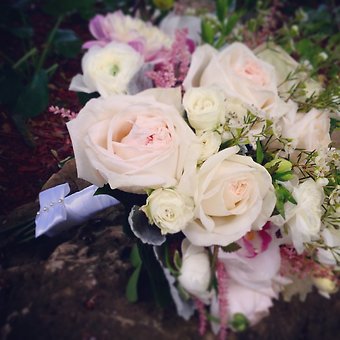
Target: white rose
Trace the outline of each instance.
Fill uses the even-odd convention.
[[[292,194],[297,203],[296,205],[289,202],[285,204],[285,224],[288,228],[291,236],[292,242],[297,252],[301,254],[304,250],[304,243],[318,238],[321,225],[322,205],[324,198],[323,188],[310,178],[298,186],[293,188]]]
[[[200,150],[198,139],[186,123],[177,108],[180,104],[180,88],[175,89],[155,89],[145,91],[134,96],[120,95],[94,99],[88,102],[75,119],[67,124],[72,141],[77,166],[78,176],[100,187],[108,183],[112,189],[117,188],[131,192],[141,192],[146,188],[172,187],[176,185],[182,176],[186,167],[195,168]],[[162,98],[166,98],[167,104],[162,102]]]
[[[239,147],[231,147],[217,153],[206,160],[198,171],[196,190],[194,198],[195,202],[195,220],[189,223],[183,231],[192,244],[204,246],[217,245],[225,246],[239,239],[252,229],[257,230],[261,229],[268,220],[274,208],[276,201],[271,177],[264,167],[254,162],[250,157],[237,155]]]
[[[189,89],[184,95],[183,100],[183,105],[187,113],[188,119],[190,124],[194,129],[203,131],[212,130],[216,129],[220,124],[224,122],[224,112],[225,108],[224,101],[224,97],[219,89],[213,88],[201,87]]]
[[[302,82],[305,86],[305,94],[303,97],[307,98],[313,94],[319,94],[323,87],[317,82],[309,77],[307,73],[298,69],[302,66],[279,46],[271,43],[266,43],[256,48],[255,53],[260,59],[274,66],[277,79],[278,87],[281,96],[285,98],[289,98],[289,91],[298,84]],[[289,76],[290,80],[286,80]]]
[[[220,52],[206,45],[197,48],[192,56],[192,61],[187,76],[182,84],[186,90],[192,87],[217,85],[230,97],[235,97],[250,105],[254,105],[258,109],[265,111],[269,116],[273,115],[278,116],[276,108],[278,99],[277,84],[275,73],[273,66],[257,58],[251,50],[241,43],[233,43]]]
[[[329,132],[330,128],[330,119],[327,112],[318,110],[313,108],[307,113],[297,113],[296,110],[292,110],[282,118],[278,125],[281,131],[281,137],[286,138],[293,139],[292,144],[293,148],[303,149],[308,151],[312,151],[327,147],[330,144],[331,140]]]
[[[195,42],[198,45],[201,41],[201,19],[196,16],[184,15],[182,16],[174,14],[174,12],[170,12],[161,22],[159,28],[164,32],[171,37],[175,37],[176,30],[183,29],[188,29],[188,38]]]
[[[322,238],[326,246],[327,246],[331,248],[335,248],[335,250],[340,250],[340,229],[336,229],[332,227],[329,227],[324,229],[321,233]],[[337,264],[337,262],[340,263],[340,256],[338,251],[333,251],[319,248],[317,251],[317,255],[318,261],[319,261],[323,264],[332,266]]]
[[[112,94],[120,94],[126,92],[129,82],[138,71],[143,64],[143,57],[131,47],[129,45],[113,42],[103,47],[97,46],[91,47],[85,54],[82,59],[82,67],[83,75],[78,74],[72,79],[69,90],[90,93],[97,91],[101,96],[106,97]]]
[[[221,144],[221,137],[219,133],[211,131],[206,131],[199,135],[198,136],[202,146],[201,153],[199,160],[199,163],[204,161],[214,154],[217,153]]]
[[[142,208],[150,222],[154,224],[160,228],[162,234],[170,233],[171,234],[181,231],[192,218],[193,218],[194,204],[192,199],[182,194],[178,191],[173,189],[167,189],[159,188],[152,192],[150,196],[147,199],[146,204]]]
[[[211,278],[211,270],[208,252],[202,247],[195,246],[191,244],[187,239],[184,239],[182,243],[182,264],[180,274],[178,280],[182,287],[189,293],[203,300],[207,299],[209,295],[208,289]]]

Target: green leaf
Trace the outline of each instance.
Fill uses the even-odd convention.
[[[234,242],[226,246],[221,247],[221,248],[224,252],[229,253],[234,252],[240,249],[241,247],[241,246]]]
[[[140,266],[142,263],[139,253],[139,252],[138,248],[136,244],[134,244],[131,250],[130,256],[130,260],[133,266],[136,267]]]
[[[215,31],[215,30],[213,26],[209,20],[203,19],[201,22],[201,30],[202,40],[207,43],[211,45],[212,45],[214,41]]]
[[[37,116],[45,110],[48,104],[48,78],[45,70],[39,70],[33,77],[31,83],[26,86],[20,94],[14,109],[16,113],[26,119]]]
[[[264,159],[264,154],[262,145],[259,139],[258,141],[257,139],[256,144],[256,162],[260,164],[262,164],[262,163]]]
[[[32,37],[33,35],[33,28],[29,26],[25,26],[21,27],[15,28],[10,28],[9,31],[11,33],[15,36],[22,39],[28,39]]]
[[[138,242],[139,253],[143,263],[143,268],[145,268],[147,272],[150,284],[149,286],[152,290],[156,303],[161,307],[165,307],[172,301],[169,290],[169,285],[165,277],[162,269],[155,257],[154,251],[152,246],[142,244],[141,242]]]
[[[234,13],[229,17],[226,25],[224,26],[223,31],[223,35],[226,36],[230,34],[234,28],[237,23],[239,19],[239,15],[238,13]]]
[[[98,92],[90,93],[77,92],[77,94],[79,101],[83,106],[90,100],[94,98],[96,98],[100,97],[100,96]]]
[[[216,0],[216,14],[219,21],[223,23],[226,15],[227,10],[228,0]]]
[[[72,58],[76,57],[79,53],[81,49],[81,42],[77,35],[76,35],[74,31],[67,29],[58,29],[55,34],[54,40],[53,44],[54,44],[55,51],[59,54],[67,58]]]
[[[137,266],[129,279],[126,289],[126,296],[128,301],[132,303],[136,302],[138,299],[138,281],[140,276],[141,266],[140,264],[138,267]]]
[[[18,94],[22,92],[24,86],[22,77],[9,66],[5,65],[0,70],[0,89],[1,87],[0,96],[0,102],[5,106],[12,108],[15,104],[18,98]]]
[[[76,11],[80,13],[84,18],[89,18],[95,15],[94,6],[97,0],[46,0],[45,2],[44,11],[51,15],[57,16],[69,14]]]
[[[173,261],[175,266],[178,271],[180,271],[182,264],[182,260],[180,254],[178,250],[176,250],[174,254],[174,257]]]

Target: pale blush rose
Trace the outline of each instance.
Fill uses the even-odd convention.
[[[108,43],[113,41],[127,44],[132,47],[144,57],[146,61],[153,61],[164,48],[170,48],[172,43],[172,39],[156,27],[137,18],[134,18],[128,15],[124,15],[120,10],[113,13],[109,13],[105,16],[101,15],[96,15],[90,22],[89,27],[92,34],[97,40],[89,41],[84,44],[83,48],[89,48],[95,45],[104,46]]]
[[[241,250],[232,253],[228,253],[220,250],[218,254],[218,261],[222,262],[228,275],[228,286],[226,290],[227,296],[229,321],[232,321],[233,317],[236,313],[241,313],[246,317],[251,325],[254,325],[264,317],[269,314],[269,308],[273,305],[272,300],[278,297],[278,293],[275,287],[275,281],[279,272],[281,263],[279,241],[275,236],[275,232],[271,230],[272,239],[267,249],[256,256],[250,258],[243,255]],[[211,314],[218,317],[218,301],[212,298],[211,309]],[[218,325],[213,323],[212,325],[215,332],[219,329]]]
[[[148,196],[146,203],[142,208],[151,223],[160,228],[162,234],[170,233],[171,234],[181,231],[193,217],[194,205],[192,198],[185,195],[174,189],[159,188],[152,192],[150,196]]]
[[[183,96],[183,105],[187,113],[188,119],[190,124],[194,129],[203,131],[212,130],[216,129],[220,124],[224,122],[224,114],[225,108],[224,97],[222,93],[219,89],[215,88],[201,87],[189,89]]]
[[[192,87],[217,85],[224,91],[227,96],[238,98],[244,102],[266,112],[269,117],[278,115],[277,102],[279,99],[277,89],[277,82],[273,66],[257,58],[251,50],[241,43],[234,43],[219,52],[211,47],[203,46],[196,49],[192,56],[192,61],[187,76],[182,84],[186,90]]]
[[[303,149],[309,151],[319,150],[326,147],[330,144],[331,140],[329,132],[330,128],[330,118],[327,112],[318,110],[313,108],[307,113],[297,113],[296,109],[291,111],[282,118],[278,125],[281,131],[280,133],[281,137],[286,138],[293,139],[292,144],[293,148]]]
[[[206,301],[209,296],[208,288],[210,283],[211,277],[211,270],[208,252],[202,247],[195,246],[191,244],[187,239],[184,239],[182,243],[182,264],[178,280],[182,287],[189,293],[202,300]]]
[[[222,141],[219,133],[211,131],[206,131],[198,134],[198,136],[202,147],[201,149],[201,153],[198,162],[200,163],[204,161],[210,157],[212,155],[218,152],[220,146]]]
[[[194,195],[195,205],[195,220],[189,223],[183,232],[192,244],[203,246],[219,245],[225,246],[239,239],[251,230],[260,230],[268,220],[274,208],[276,200],[272,183],[271,177],[264,167],[254,162],[250,157],[237,155],[239,147],[231,147],[217,153],[206,160],[198,171],[196,190]]]
[[[139,70],[143,64],[143,57],[131,47],[127,45],[118,43],[111,43],[103,47],[95,46],[89,49],[82,58],[82,67],[83,75],[77,75],[72,79],[69,90],[89,93],[98,92],[101,96],[106,97],[112,94],[118,94],[125,93],[132,78]]]
[[[229,323],[233,320],[234,315],[240,313],[245,316],[251,326],[256,324],[269,314],[269,310],[273,305],[273,301],[272,303],[274,292],[272,288],[263,288],[260,290],[254,290],[244,286],[240,285],[231,279],[228,283],[226,300],[228,301],[228,309]],[[210,313],[217,318],[219,317],[219,306],[217,298],[213,298],[211,302]],[[211,324],[213,332],[217,334],[220,328],[219,324],[212,322]]]
[[[279,94],[284,98],[289,98],[289,91],[301,81],[305,86],[305,94],[303,97],[307,98],[314,94],[316,95],[320,93],[323,87],[316,81],[310,78],[306,72],[301,70],[301,65],[280,47],[272,43],[264,43],[255,49],[255,54],[262,60],[274,66],[275,72],[277,79]]]
[[[199,154],[200,148],[197,138],[185,122],[177,109],[180,89],[160,89],[148,90],[134,96],[120,95],[94,99],[88,102],[75,119],[67,123],[73,145],[78,172],[78,176],[100,187],[108,183],[112,189],[117,188],[132,192],[141,192],[146,188],[172,187],[176,185],[181,177],[186,166],[191,168],[197,165],[192,155]],[[166,104],[156,99],[166,97],[169,103],[173,97],[173,105]]]

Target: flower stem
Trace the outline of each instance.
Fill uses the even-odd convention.
[[[63,19],[63,16],[59,16],[54,26],[49,35],[45,46],[43,50],[39,60],[36,68],[36,72],[38,72],[42,67],[44,63],[48,53],[50,46],[51,45],[57,30],[61,23]]]
[[[36,54],[37,53],[37,49],[35,47],[30,50],[22,57],[13,65],[13,69],[16,69],[28,59],[32,56]]]

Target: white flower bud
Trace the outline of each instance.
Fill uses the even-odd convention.
[[[147,199],[146,205],[141,208],[147,216],[150,222],[160,228],[162,234],[170,233],[171,234],[181,231],[193,217],[194,205],[193,201],[191,198],[184,195],[173,189],[167,189],[161,188],[152,192],[150,196]]]
[[[192,88],[187,91],[184,95],[183,100],[183,105],[187,113],[188,119],[190,124],[194,129],[199,130],[205,131],[212,130],[216,129],[220,124],[223,124],[224,112],[225,107],[224,102],[224,97],[221,91],[217,89],[213,88],[203,87],[197,88]]]
[[[204,299],[209,294],[208,289],[211,277],[211,271],[209,257],[207,251],[202,247],[192,245],[186,238],[182,244],[182,255],[183,253],[182,261],[181,272],[178,280],[181,285],[186,291],[195,296]]]
[[[202,146],[201,153],[199,160],[199,163],[204,161],[212,155],[218,152],[219,148],[221,144],[221,137],[219,133],[211,131],[207,131],[202,133],[199,137]]]

